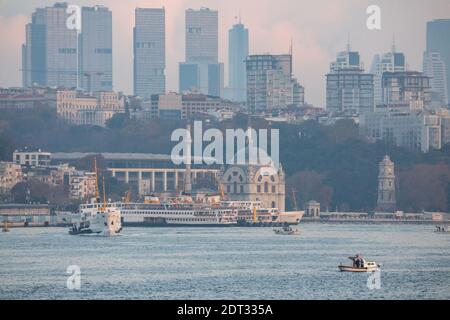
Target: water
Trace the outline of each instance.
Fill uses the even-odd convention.
[[[305,223],[298,226],[302,231],[301,236],[285,236],[275,235],[271,228],[125,228],[120,236],[109,238],[94,236],[69,236],[65,228],[35,228],[13,229],[8,233],[0,233],[0,298],[5,299],[229,299],[450,299],[450,234],[433,233],[434,225],[376,225]],[[338,263],[350,261],[345,257],[359,253],[382,264],[380,289],[369,290],[366,283],[370,274],[342,273],[337,270]],[[81,270],[81,290],[68,290],[66,283],[68,275],[65,270],[71,265],[78,265]]]

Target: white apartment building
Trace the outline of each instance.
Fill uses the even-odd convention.
[[[21,149],[13,151],[13,163],[24,166],[36,166],[34,167],[43,166],[49,166],[51,159],[51,152],[45,152],[40,149],[36,148],[25,148]]]
[[[433,106],[439,108],[447,105],[448,98],[446,68],[445,64],[441,58],[440,53],[436,52],[424,52],[423,61],[423,74],[430,78],[431,96],[431,101]]]
[[[85,200],[91,197],[95,196],[97,186],[96,185],[96,175],[92,172],[88,172],[78,171],[73,173],[69,177],[69,181],[70,191],[69,195],[71,199],[80,200]]]

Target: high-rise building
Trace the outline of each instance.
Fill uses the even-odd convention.
[[[326,76],[326,106],[327,110],[333,113],[338,114],[357,115],[372,112],[374,108],[374,92],[373,75],[365,73],[360,62],[360,57],[358,52],[350,50],[350,45],[346,50],[337,54],[336,60],[330,64],[330,72]]]
[[[81,32],[79,36],[79,72],[78,76],[80,88],[89,92],[98,91],[111,91],[113,87],[112,54],[112,13],[108,8],[99,6],[93,7],[83,7],[81,13]]]
[[[423,61],[423,71],[424,75],[430,78],[430,86],[431,102],[432,106],[438,108],[443,107],[448,104],[448,100],[447,81],[445,64],[443,62],[441,58],[440,53],[436,52],[424,52]]]
[[[67,3],[56,3],[53,7],[37,8],[32,15],[31,23],[26,25],[26,42],[22,47],[22,68],[23,86],[28,87],[33,85],[50,86],[77,87],[78,59],[78,54],[77,45],[78,39],[77,30],[68,28],[66,24],[69,16],[66,11],[68,6]]]
[[[377,209],[381,210],[394,211],[396,206],[396,202],[395,189],[396,189],[395,182],[394,163],[390,159],[387,154],[379,164],[378,186],[378,190]]]
[[[249,55],[246,61],[247,81],[247,107],[249,111],[253,113],[270,112],[277,109],[285,109],[290,106],[298,106],[304,103],[304,89],[292,75],[292,54],[285,54],[283,55]]]
[[[427,22],[427,39],[426,52],[432,52],[439,53],[442,60],[445,66],[446,70],[446,79],[447,91],[448,95],[447,98],[448,103],[450,103],[450,40],[450,19],[438,19]]]
[[[207,8],[202,8],[198,10],[190,9],[185,10],[185,27],[186,35],[185,56],[186,62],[218,63],[218,11]]]
[[[407,110],[422,110],[430,105],[430,96],[429,91],[430,87],[429,82],[429,78],[420,72],[414,71],[405,71],[403,72],[384,72],[382,79],[382,98],[383,104],[391,108],[406,107]]]
[[[228,49],[228,75],[229,79],[228,83],[229,97],[232,100],[242,102],[246,101],[246,66],[245,61],[249,52],[249,37],[248,30],[240,21],[229,30]]]
[[[135,13],[134,42],[134,94],[148,100],[151,95],[165,93],[166,82],[165,73],[165,8],[136,8]]]
[[[370,73],[374,75],[374,101],[376,105],[383,103],[382,96],[382,78],[384,72],[399,72],[406,71],[406,65],[405,58],[404,54],[400,52],[396,52],[395,45],[393,45],[391,52],[388,52],[381,55],[375,55],[372,62]]]
[[[188,91],[201,93],[216,96],[223,96],[223,81],[224,75],[223,68],[223,64],[218,62],[218,12],[207,8],[202,8],[198,10],[191,9],[185,10],[185,62],[179,63],[179,91],[184,92]]]

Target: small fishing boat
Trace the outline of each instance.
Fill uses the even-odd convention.
[[[450,233],[450,231],[448,225],[436,225],[436,229],[435,232],[440,233]]]
[[[279,229],[274,229],[275,234],[280,235],[299,235],[300,233],[301,232],[297,229],[294,229],[287,225],[286,225]]]
[[[349,257],[348,258],[352,261],[352,265],[342,265],[342,264],[338,266],[339,270],[343,272],[370,272],[379,270],[380,266],[379,264],[378,264],[374,261],[368,261],[364,259],[361,255],[357,254],[357,255]]]

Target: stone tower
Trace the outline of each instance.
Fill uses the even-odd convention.
[[[383,159],[379,164],[378,187],[378,192],[377,209],[385,211],[394,211],[396,207],[395,187],[395,183],[394,164],[387,155]]]

